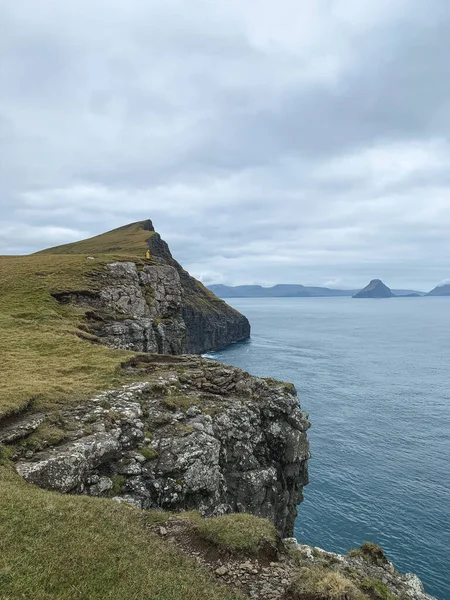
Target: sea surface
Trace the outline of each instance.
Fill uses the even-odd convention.
[[[380,544],[399,570],[416,573],[424,582],[426,591],[441,600],[450,600],[450,298],[427,298],[360,300],[348,298],[314,298],[232,299],[230,303],[250,319],[253,334],[249,342],[233,345],[210,356],[225,363],[238,366],[260,376],[267,376],[295,382],[303,410],[308,411],[312,427],[308,432],[311,446],[310,478],[295,526],[295,536],[303,542],[341,553],[370,540]]]

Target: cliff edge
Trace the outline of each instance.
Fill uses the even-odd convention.
[[[96,309],[88,315],[94,333],[110,346],[137,351],[168,353],[173,354],[188,353],[201,354],[247,338],[250,334],[250,324],[244,316],[216,296],[186,271],[173,257],[167,244],[155,230],[151,220],[130,224],[92,238],[42,251],[38,254],[71,255],[87,255],[93,262],[100,256],[123,257],[123,260],[113,260],[104,274],[98,277],[99,288],[97,294],[74,289],[70,294],[56,293],[54,297],[64,302],[73,302]]]

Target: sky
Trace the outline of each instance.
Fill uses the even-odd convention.
[[[128,223],[150,218],[182,266],[206,283],[255,284],[297,283],[352,288],[363,287],[372,278],[382,278],[388,286],[428,290],[450,278],[450,1],[437,0],[79,0],[0,0],[0,254],[25,254],[54,245],[82,239]]]

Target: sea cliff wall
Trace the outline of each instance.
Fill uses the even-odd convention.
[[[104,392],[78,408],[61,411],[58,429],[66,432],[56,445],[45,438],[39,448],[26,442],[47,419],[46,414],[27,423],[26,418],[1,431],[0,440],[14,445],[16,469],[28,482],[61,492],[113,497],[141,508],[161,508],[175,511],[193,509],[210,516],[234,512],[246,512],[271,519],[282,536],[292,535],[298,505],[302,500],[302,490],[308,479],[309,447],[306,434],[309,424],[300,408],[295,390],[292,385],[254,377],[238,369],[197,357],[174,357],[153,355],[139,363],[138,359],[126,367],[138,376],[146,375],[147,381],[132,384],[115,391]]]

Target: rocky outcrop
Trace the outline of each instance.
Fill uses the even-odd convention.
[[[354,298],[389,298],[395,296],[391,290],[379,279],[371,280],[369,284],[359,292],[352,297]]]
[[[64,411],[58,426],[66,431],[66,436],[59,445],[34,451],[26,442],[29,429],[24,422],[15,424],[16,438],[10,427],[8,441],[16,441],[15,454],[17,471],[29,482],[57,491],[106,496],[144,508],[160,508],[174,510],[198,509],[205,515],[216,515],[231,512],[247,512],[271,519],[282,535],[291,535],[298,505],[302,499],[302,488],[308,482],[307,466],[309,450],[306,432],[310,425],[300,409],[295,389],[292,385],[254,377],[238,369],[195,357],[174,357],[153,355],[142,362],[135,360],[126,367],[137,376],[146,375],[147,381],[132,384],[115,391],[105,392],[77,408]]]
[[[285,547],[295,559],[297,564],[302,564],[308,567],[323,568],[324,564],[333,565],[335,571],[351,578],[369,597],[404,600],[437,600],[432,596],[426,594],[422,582],[415,574],[409,573],[403,574],[398,572],[392,562],[388,560],[379,546],[371,543],[366,543],[345,555],[329,552],[319,548],[301,544],[294,538],[283,540]]]
[[[99,303],[114,316],[93,328],[100,339],[105,343],[113,347],[145,352],[156,352],[164,354],[182,354],[186,349],[186,327],[181,314],[182,302],[182,291],[178,274],[172,267],[162,266],[147,266],[138,272],[135,264],[130,262],[111,264],[107,266],[107,272],[104,278],[106,285],[100,290]]]
[[[202,353],[225,346],[231,343],[249,338],[250,332],[250,325],[247,319],[237,311],[218,298],[209,290],[194,278],[190,276],[172,256],[167,243],[155,232],[147,241],[152,258],[175,268],[179,275],[184,299],[182,310],[183,319],[186,326],[186,353]]]
[[[61,302],[72,303],[91,308],[86,314],[87,330],[103,343],[111,347],[142,352],[167,354],[202,353],[248,337],[250,331],[246,324],[247,320],[217,299],[220,310],[216,310],[214,298],[202,303],[201,294],[197,296],[191,289],[188,295],[189,301],[185,301],[185,293],[178,270],[174,266],[160,265],[145,266],[139,270],[134,262],[117,262],[109,264],[100,279],[100,289],[98,293],[86,292],[54,293],[54,297]]]
[[[99,291],[54,292],[54,297],[60,301],[79,304],[95,309],[88,313],[88,333],[92,333],[102,342],[113,347],[137,351],[176,354],[186,353],[201,354],[249,338],[250,326],[246,318],[215,295],[187,273],[172,256],[168,246],[154,229],[151,220],[129,225],[93,238],[44,251],[50,253],[85,254],[87,250],[95,255],[95,249],[103,255],[114,252],[130,256],[130,243],[135,253],[139,247],[140,258],[133,262],[127,259],[107,265],[104,272],[93,275]],[[148,258],[144,261],[148,248]],[[94,255],[86,258],[95,259]]]

